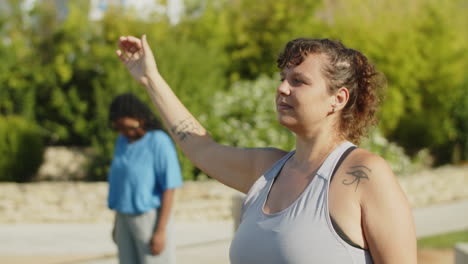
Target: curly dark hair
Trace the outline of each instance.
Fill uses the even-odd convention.
[[[326,58],[322,71],[326,77],[327,87],[330,93],[337,91],[340,87],[346,87],[349,92],[349,100],[342,112],[340,117],[339,130],[346,139],[358,144],[363,136],[367,136],[369,128],[377,124],[376,110],[381,100],[386,83],[384,75],[376,71],[374,66],[368,62],[367,58],[357,50],[346,48],[341,42],[327,39],[310,39],[300,38],[288,42],[284,50],[279,56],[277,60],[277,64],[280,69],[296,66],[302,63],[309,54],[323,54]]]
[[[109,121],[114,122],[121,118],[126,117],[134,118],[143,121],[143,129],[147,130],[163,130],[163,127],[161,123],[152,112],[149,107],[134,95],[130,93],[126,93],[117,96],[114,98],[110,106],[109,115]]]

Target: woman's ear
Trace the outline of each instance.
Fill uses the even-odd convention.
[[[346,105],[349,99],[349,92],[347,88],[346,87],[342,87],[335,93],[334,98],[333,109],[335,112],[338,111],[342,110]]]

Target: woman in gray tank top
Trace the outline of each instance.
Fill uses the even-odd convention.
[[[276,104],[279,123],[294,133],[296,137],[296,150],[292,152],[271,148],[259,148],[245,149],[221,145],[215,142],[206,131],[177,98],[159,73],[151,50],[144,35],[140,38],[128,36],[120,38],[118,56],[134,78],[144,86],[174,139],[191,161],[207,174],[224,184],[247,194],[242,207],[241,221],[230,248],[230,259],[232,264],[291,263],[297,264],[314,263],[416,263],[416,243],[414,226],[409,204],[387,163],[381,157],[355,146],[370,127],[375,124],[375,115],[383,85],[383,78],[360,52],[347,48],[339,42],[326,39],[297,39],[289,42],[278,59],[278,66],[281,71],[281,81],[277,89]]]

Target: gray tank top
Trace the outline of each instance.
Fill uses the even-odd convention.
[[[333,227],[328,209],[328,194],[330,179],[338,160],[348,148],[355,145],[349,142],[345,142],[335,149],[326,159],[304,191],[288,208],[273,214],[265,214],[263,209],[273,181],[289,158],[294,155],[294,152],[289,153],[278,162],[253,184],[242,205],[241,221],[230,247],[230,264],[308,264],[314,263],[321,264],[344,264],[348,263],[359,264],[373,264],[369,251],[351,246],[340,237]]]

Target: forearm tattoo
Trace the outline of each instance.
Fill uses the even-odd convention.
[[[342,182],[343,184],[348,185],[352,185],[356,183],[355,191],[357,191],[358,186],[362,179],[370,180],[368,175],[371,171],[370,169],[364,166],[355,166],[350,168],[350,171],[346,172],[346,174],[348,174],[355,178],[351,179],[353,180],[344,179]],[[367,170],[367,174],[366,172]]]
[[[197,123],[190,117],[181,121],[177,124],[171,128],[171,130],[175,137],[176,137],[181,141],[185,141],[196,133],[201,134],[201,129]]]

